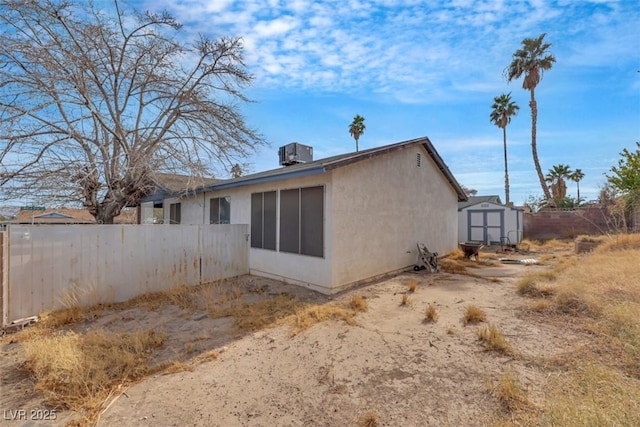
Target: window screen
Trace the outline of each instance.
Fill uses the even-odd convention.
[[[280,252],[300,253],[300,241],[299,237],[300,227],[300,214],[299,189],[294,189],[290,190],[282,190],[280,193]]]
[[[181,220],[181,203],[171,203],[170,206],[170,219],[169,223],[172,224],[180,224]]]
[[[222,198],[214,198],[210,199],[210,224],[230,224],[230,204],[229,197],[224,197]]]
[[[300,248],[300,253],[303,254],[321,257],[323,256],[323,227],[324,223],[323,219],[324,207],[324,188],[320,186],[318,187],[301,188],[301,204],[300,215],[301,219]]]
[[[262,193],[253,193],[251,196],[251,247],[276,250],[276,191]]]
[[[322,186],[280,191],[280,251],[322,257],[323,253],[324,197],[324,190]]]

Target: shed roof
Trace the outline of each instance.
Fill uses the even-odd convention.
[[[197,191],[212,191],[281,180],[324,173],[331,170],[364,160],[407,148],[412,145],[422,145],[447,181],[457,194],[459,201],[466,201],[467,197],[460,185],[433,146],[430,140],[426,136],[389,145],[334,156],[305,163],[298,164],[248,175],[233,179],[216,182]]]
[[[468,201],[462,201],[458,203],[458,211],[468,207],[481,203],[492,203],[502,205],[499,195],[488,195],[486,196],[468,196]]]
[[[510,205],[504,205],[501,201],[499,195],[490,195],[486,196],[468,196],[468,201],[462,201],[458,203],[458,212],[469,207],[477,205],[483,203],[490,203],[508,208],[512,210],[522,210],[524,208]]]

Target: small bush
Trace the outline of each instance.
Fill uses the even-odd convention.
[[[407,306],[411,304],[411,302],[409,298],[408,294],[403,294],[402,299],[400,305],[403,306]]]
[[[492,393],[499,401],[503,409],[507,412],[511,412],[528,407],[530,403],[528,399],[526,390],[521,385],[517,374],[515,371],[509,370],[501,375],[498,381],[494,386]]]
[[[365,298],[366,297],[360,296],[362,295],[357,295],[352,297],[348,304],[348,308],[349,308],[357,312],[364,312],[368,311],[368,304]]]
[[[439,314],[435,305],[431,304],[430,304],[426,307],[425,312],[424,323],[432,323],[436,322],[439,316]]]
[[[552,308],[553,305],[551,301],[547,299],[537,299],[527,305],[529,306],[527,306],[529,310],[537,312],[544,312]]]
[[[476,329],[476,334],[479,340],[487,350],[500,352],[506,354],[514,354],[511,346],[508,342],[503,334],[499,331],[495,325],[489,324],[490,325]]]
[[[408,283],[408,291],[412,293],[416,291],[417,290],[418,282],[418,281],[414,279],[410,279]]]
[[[474,305],[469,305],[465,308],[465,312],[463,318],[463,325],[480,323],[486,321],[486,313],[480,308]]]
[[[378,415],[372,412],[367,412],[359,419],[358,424],[359,427],[378,427],[381,425],[379,419]]]

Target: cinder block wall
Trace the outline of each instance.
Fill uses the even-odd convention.
[[[531,240],[541,240],[574,238],[580,235],[597,235],[613,231],[606,209],[601,207],[586,207],[573,210],[544,210],[537,213],[525,213],[524,218],[524,237]]]

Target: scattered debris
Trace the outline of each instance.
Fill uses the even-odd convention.
[[[7,326],[2,329],[2,335],[19,331],[24,329],[24,327],[28,326],[34,323],[38,322],[39,318],[38,316],[30,316],[32,317],[23,318],[12,321]]]
[[[530,258],[528,259],[522,259],[504,258],[500,258],[498,259],[501,263],[508,264],[524,264],[529,265],[538,264],[539,262],[538,260]]]

